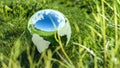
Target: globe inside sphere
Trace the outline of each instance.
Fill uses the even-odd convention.
[[[51,47],[58,47],[56,46],[52,46],[55,45],[59,45],[56,39],[58,39],[58,37],[55,38],[56,34],[58,36],[60,36],[61,40],[64,45],[67,45],[70,39],[71,35],[71,29],[68,19],[60,12],[55,10],[49,9],[44,9],[46,10],[41,10],[32,15],[32,16],[29,21],[28,24],[28,29],[30,33],[32,36],[32,38],[31,39],[34,44],[37,48],[40,53],[42,52],[50,46],[48,45],[53,45],[49,47],[53,48]]]

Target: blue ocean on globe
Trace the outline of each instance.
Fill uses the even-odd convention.
[[[59,27],[64,26],[65,22],[65,20],[64,16],[60,13],[56,11],[50,10],[45,10],[37,12],[37,14],[35,16],[34,20],[36,20],[34,24],[33,24],[35,28],[43,31],[48,31],[48,32],[57,30]]]

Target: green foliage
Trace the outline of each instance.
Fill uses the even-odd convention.
[[[98,1],[94,0],[42,0],[0,0],[0,52],[0,68],[53,68],[51,67],[56,68],[56,66],[59,68],[119,68],[120,64],[120,57],[119,52],[120,54],[120,47],[119,49],[120,43],[119,44],[120,38],[120,1],[118,0],[113,1],[105,0]],[[41,9],[53,9],[58,10],[64,14],[68,19],[70,22],[71,27],[72,31],[72,36],[70,42],[67,46],[64,46],[59,36],[57,38],[56,36],[56,41],[60,44],[55,44],[59,47],[57,47],[50,49],[50,48],[42,53],[40,54],[36,51],[36,47],[33,44],[31,40],[31,36],[28,31],[27,28],[27,24],[29,19],[33,14],[39,10],[43,10]]]

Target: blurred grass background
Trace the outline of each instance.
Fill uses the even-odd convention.
[[[120,43],[120,14],[120,0],[0,0],[0,68],[119,68],[120,66],[120,47],[119,49]],[[31,40],[31,37],[27,29],[27,24],[30,17],[36,12],[43,9],[52,9],[57,10],[63,13],[68,19],[70,23],[72,31],[72,34],[70,42],[67,46],[65,46],[60,43],[60,44],[54,51],[50,49],[47,50],[41,54],[38,53],[34,45]],[[62,55],[58,52],[59,48],[63,48],[64,55]]]

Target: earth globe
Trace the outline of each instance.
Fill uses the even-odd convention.
[[[39,53],[43,52],[45,50],[50,46],[52,46],[56,43],[57,43],[54,36],[56,33],[62,38],[65,40],[61,40],[66,44],[64,45],[67,45],[70,39],[71,35],[71,29],[68,19],[60,12],[56,10],[48,9],[43,9],[45,10],[41,10],[32,15],[28,22],[28,27],[27,25],[28,30],[30,33],[32,37],[31,39],[34,45],[36,46]],[[53,45],[50,45],[51,44]]]

